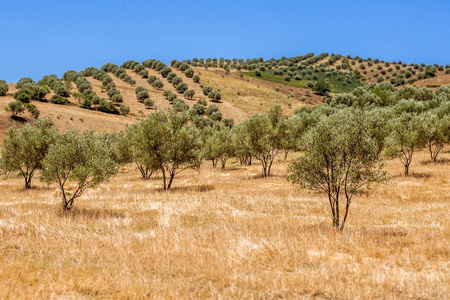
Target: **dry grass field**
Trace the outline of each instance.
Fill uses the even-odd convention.
[[[386,168],[392,176],[391,185],[381,186],[360,193],[352,204],[346,228],[342,234],[332,229],[328,204],[322,195],[295,188],[285,180],[286,166],[296,155],[290,155],[287,161],[278,160],[274,167],[274,176],[266,179],[260,177],[260,165],[244,166],[231,162],[225,170],[211,168],[209,162],[205,162],[200,172],[187,171],[175,179],[173,191],[161,191],[161,180],[158,175],[147,181],[141,180],[132,165],[126,167],[112,181],[86,193],[68,214],[61,213],[58,197],[54,196],[55,186],[45,186],[35,178],[32,190],[24,190],[21,178],[0,179],[0,299],[30,298],[47,299],[68,298],[173,299],[448,299],[450,295],[450,153],[443,153],[438,164],[428,164],[428,155],[424,150],[415,156],[411,168],[412,176],[404,177],[402,166],[398,160],[391,161]]]

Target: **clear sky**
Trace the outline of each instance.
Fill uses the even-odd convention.
[[[0,0],[0,79],[15,83],[22,77],[31,77],[38,81],[43,75],[56,74],[60,77],[68,69],[79,71],[89,66],[99,67],[108,62],[119,64],[131,58],[140,61],[150,58],[156,58],[167,63],[174,58],[181,60],[196,57],[252,58],[261,57],[266,59],[301,55],[311,52],[319,53],[323,52],[383,59],[387,61],[400,60],[407,63],[450,64],[450,0],[418,1],[414,0],[378,1],[352,0],[264,1],[229,0],[225,1],[153,1],[131,0],[127,1],[103,0],[52,1]]]

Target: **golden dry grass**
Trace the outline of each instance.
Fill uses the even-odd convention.
[[[426,151],[414,156],[410,177],[401,176],[402,167],[397,160],[390,162],[387,169],[393,175],[392,184],[360,193],[352,205],[347,226],[343,234],[332,230],[329,209],[322,195],[295,188],[284,179],[288,162],[279,159],[274,167],[274,176],[268,179],[260,178],[260,165],[242,166],[231,162],[224,171],[211,168],[207,161],[200,172],[188,171],[175,179],[174,190],[161,192],[161,179],[156,177],[148,181],[141,180],[132,166],[128,166],[109,183],[85,193],[70,213],[64,214],[59,210],[59,200],[53,196],[55,186],[47,187],[35,179],[33,190],[24,191],[22,180],[15,178],[0,181],[0,298],[76,298],[235,299],[448,299],[450,280],[450,178],[449,153],[443,154],[438,165],[419,162],[429,160]]]

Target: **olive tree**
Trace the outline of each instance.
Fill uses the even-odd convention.
[[[5,96],[9,89],[9,88],[5,80],[0,80],[0,96]]]
[[[189,90],[186,90],[183,94],[184,97],[190,99],[192,99],[194,97],[195,93],[196,92],[192,89],[187,89]]]
[[[152,87],[159,90],[163,88],[164,86],[163,82],[161,80],[157,79],[151,84],[152,86]]]
[[[8,103],[8,107],[5,110],[9,112],[11,112],[11,116],[12,118],[16,118],[18,115],[18,114],[22,113],[25,109],[21,101],[15,101]]]
[[[387,176],[383,169],[384,164],[380,159],[375,141],[371,137],[365,121],[366,117],[363,112],[351,108],[343,109],[329,117],[323,116],[317,125],[311,128],[302,139],[304,144],[305,153],[289,166],[287,179],[298,186],[326,194],[331,210],[333,227],[342,231],[346,222],[351,202],[353,197],[359,189],[370,184],[384,182]],[[345,214],[341,220],[341,212]],[[341,203],[343,198],[346,203]]]
[[[73,206],[74,200],[80,197],[85,190],[96,186],[107,181],[118,172],[118,164],[115,160],[110,146],[105,139],[103,139],[92,131],[86,131],[81,134],[72,129],[63,133],[59,136],[54,144],[50,146],[48,153],[43,162],[42,180],[49,184],[55,182],[58,184],[61,193],[62,201],[62,206],[64,210],[70,210]],[[69,189],[68,182],[73,182],[74,189]]]
[[[24,178],[26,190],[27,189],[31,188],[31,182],[35,171],[41,168],[43,160],[49,150],[50,146],[54,143],[58,133],[56,128],[54,127],[49,119],[45,118],[46,119],[39,119],[34,126],[27,124],[21,129],[14,127],[9,128],[8,135],[3,142],[1,150],[2,159],[6,169],[10,171],[18,171],[20,175]]]
[[[175,176],[187,169],[199,169],[201,162],[201,151],[200,134],[199,130],[189,123],[189,115],[187,111],[181,112],[171,111],[156,111],[147,118],[139,123],[136,128],[142,132],[140,135],[140,142],[144,145],[150,160],[152,162],[151,167],[154,170],[160,170],[162,174],[164,190],[171,189]]]
[[[386,151],[386,155],[390,157],[399,158],[404,167],[404,172],[405,176],[409,175],[409,168],[412,161],[413,155],[416,150],[423,148],[425,143],[424,136],[422,135],[423,131],[423,125],[420,119],[416,114],[410,113],[402,113],[401,115],[395,118],[389,123],[390,133],[386,139],[385,143]]]
[[[246,125],[250,150],[253,157],[261,162],[262,166],[262,173],[263,177],[267,177],[271,175],[271,168],[275,158],[282,147],[282,137],[279,133],[276,127],[272,124],[271,120],[267,114],[255,114],[248,120]]]
[[[448,134],[450,130],[450,116],[440,119],[437,115],[431,112],[426,112],[420,116],[420,121],[422,125],[422,130],[421,135],[424,140],[425,145],[429,152],[431,160],[436,163],[437,161],[437,157],[443,148],[445,144],[450,140]]]

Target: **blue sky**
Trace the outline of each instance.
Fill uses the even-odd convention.
[[[96,0],[86,1],[20,1],[0,0],[0,79],[15,83],[22,77],[31,77],[38,81],[43,75],[56,74],[60,77],[68,68],[78,71],[90,66],[99,67],[108,62],[119,64],[126,60],[133,59],[141,61],[152,57],[169,63],[172,58],[183,59],[197,57],[253,58],[262,57],[266,59],[301,55],[311,52],[319,53],[324,52],[383,59],[387,61],[400,60],[407,63],[450,64],[450,1],[367,1],[363,0],[334,1],[328,0],[310,1],[247,1],[243,0],[213,1],[113,1]]]

